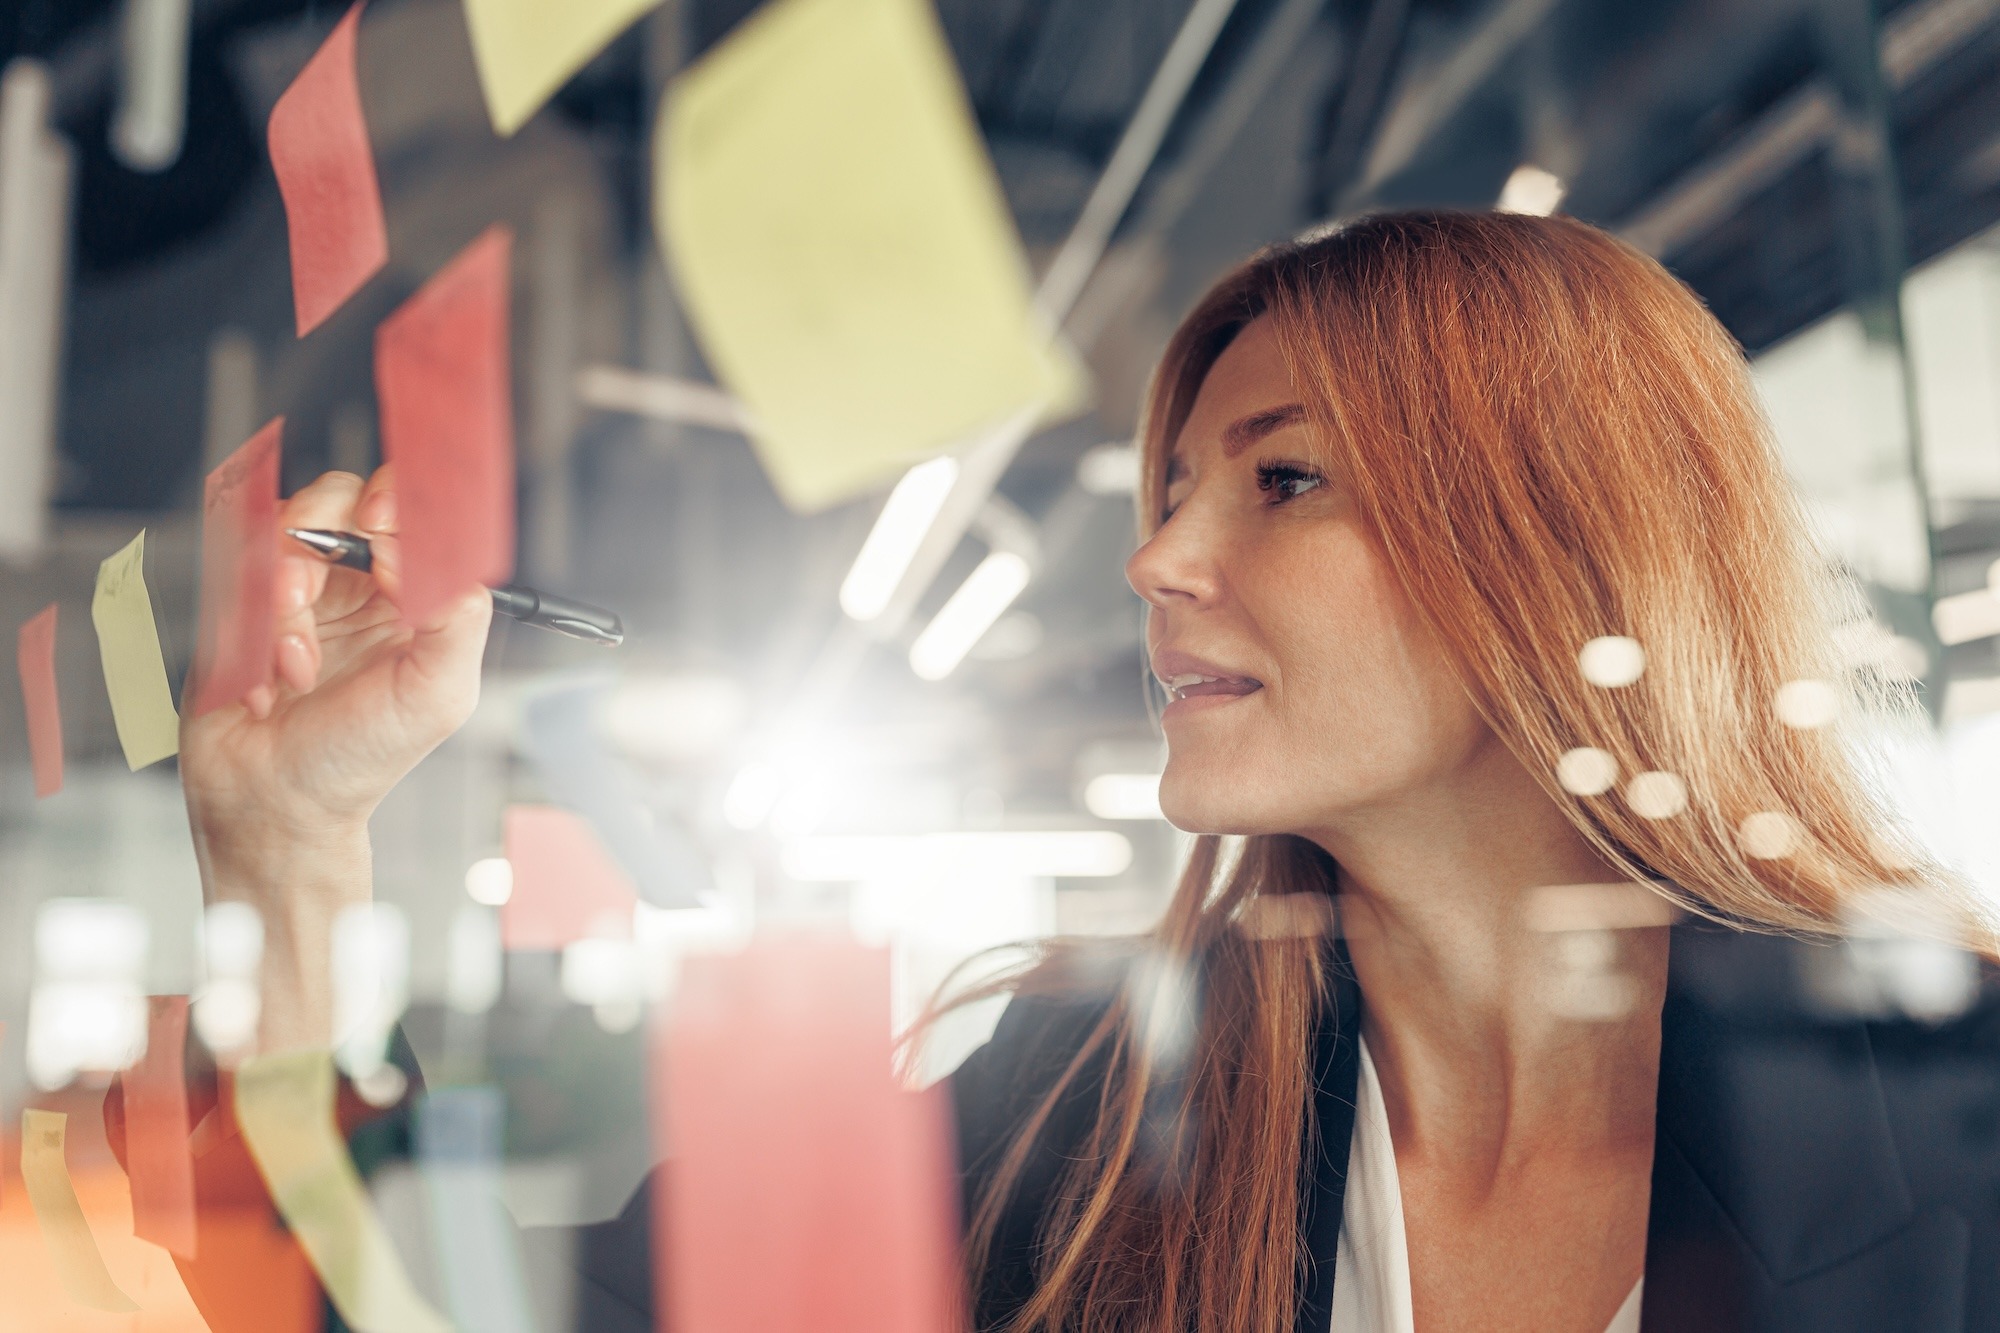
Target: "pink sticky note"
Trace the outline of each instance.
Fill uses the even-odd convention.
[[[508,337],[511,231],[497,224],[472,243],[379,327],[376,342],[376,383],[384,457],[395,465],[403,587],[401,610],[411,623],[428,624],[438,611],[476,586],[503,583],[512,572],[514,544],[514,464]]]
[[[182,710],[192,717],[238,702],[252,689],[270,681],[273,665],[274,581],[278,536],[279,463],[283,417],[272,420],[209,475],[205,484],[200,609],[196,652],[191,672],[192,706]]]
[[[57,625],[57,606],[53,602],[20,626],[17,643],[17,661],[26,714],[27,734],[37,797],[48,797],[58,792],[63,784],[63,752],[62,729],[54,663],[54,654]]]
[[[888,956],[840,938],[799,935],[759,939],[740,955],[689,957],[666,1031],[656,1046],[654,1101],[671,1157],[656,1197],[656,1259],[669,1306],[664,1326],[728,1333],[813,1329],[817,1333],[929,1333],[958,1326],[957,1204],[948,1128],[938,1090],[906,1092],[892,1075]]]
[[[297,332],[302,337],[320,324],[387,262],[388,246],[380,190],[361,105],[356,72],[356,41],[362,3],[355,3],[276,104],[269,120],[268,149],[286,209],[292,266]]]
[[[506,809],[503,828],[504,853],[512,867],[513,889],[500,914],[503,948],[510,950],[557,950],[574,941],[596,934],[629,934],[637,899],[634,885],[581,816],[554,806],[516,806]]]
[[[195,1199],[187,1095],[183,1067],[189,1004],[186,996],[155,996],[149,998],[149,1033],[145,1057],[124,1076],[127,1155],[135,1234],[187,1259],[196,1253]]]

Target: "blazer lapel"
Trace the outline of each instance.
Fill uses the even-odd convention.
[[[1297,1333],[1326,1333],[1330,1329],[1337,1249],[1343,1214],[1345,1179],[1354,1124],[1359,1069],[1358,1046],[1362,1001],[1342,942],[1335,942],[1327,998],[1320,1011],[1314,1037],[1314,1089],[1313,1114],[1306,1145],[1306,1183],[1301,1200],[1301,1234],[1307,1257],[1296,1326]]]
[[[1949,1210],[1918,1211],[1899,1161],[1867,1029],[1859,1023],[1825,1023],[1800,1013],[1795,1000],[1799,943],[1692,924],[1675,927],[1663,1031],[1643,1321],[1647,1333],[1807,1330],[1959,1330],[1969,1239],[1964,1220]]]

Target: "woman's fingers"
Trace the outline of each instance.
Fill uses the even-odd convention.
[[[327,611],[337,617],[365,600],[365,580],[355,579],[285,535],[282,529],[352,530],[354,511],[365,485],[358,476],[343,472],[327,472],[295,494],[280,507],[280,553],[274,591],[277,601],[276,637],[281,644],[294,637],[306,645],[306,657],[290,654],[280,651],[278,667],[295,689],[309,689],[318,666],[317,625]],[[356,585],[338,600],[352,605],[321,607],[332,578],[337,574]],[[302,676],[292,672],[308,661],[313,669]]]
[[[439,740],[469,719],[479,695],[481,661],[493,612],[490,592],[482,587],[468,592],[438,613],[435,623],[418,628],[409,645],[406,659],[433,721]]]
[[[279,678],[299,694],[308,692],[316,685],[322,658],[317,638],[295,633],[280,634],[277,641],[276,664]]]
[[[398,522],[393,465],[385,463],[374,472],[368,480],[356,504],[355,521],[359,530],[372,538],[398,533]]]
[[[346,530],[363,487],[362,479],[341,471],[323,474],[284,503],[280,510],[280,553],[274,581],[275,610],[276,672],[282,681],[301,693],[314,688],[321,662],[317,630],[317,606],[326,590],[331,568],[323,559],[306,551],[282,532],[285,528]]]
[[[401,555],[399,538],[385,533],[379,533],[370,537],[372,556],[372,572],[376,585],[390,602],[400,607],[403,588],[401,576]]]
[[[321,529],[347,531],[353,528],[355,511],[366,486],[362,479],[350,473],[335,471],[323,474],[284,502],[280,509],[279,520],[282,528]]]

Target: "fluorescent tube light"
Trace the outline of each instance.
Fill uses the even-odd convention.
[[[1027,560],[1011,552],[995,551],[986,557],[917,637],[910,650],[909,659],[913,671],[925,680],[940,680],[949,675],[1026,586],[1032,574]]]
[[[936,518],[960,471],[956,458],[946,456],[912,467],[896,485],[842,584],[839,595],[841,607],[848,616],[861,622],[875,619],[885,610],[926,533]]]

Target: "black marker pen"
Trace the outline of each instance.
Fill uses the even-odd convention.
[[[518,621],[607,646],[618,646],[625,638],[621,619],[615,613],[518,585],[504,585],[490,590],[495,611]],[[372,552],[365,537],[337,531],[287,528],[286,534],[336,565],[367,573],[372,567]]]

